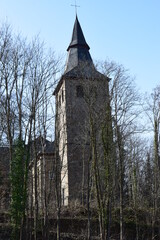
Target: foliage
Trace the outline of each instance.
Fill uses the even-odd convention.
[[[25,179],[26,173],[25,162],[27,159],[26,151],[25,147],[24,142],[20,140],[16,140],[14,145],[14,149],[13,158],[11,164],[11,173],[10,175],[12,188],[11,211],[11,216],[13,227],[13,238],[14,240],[19,239],[19,232],[23,217],[25,213],[26,201],[26,194]]]

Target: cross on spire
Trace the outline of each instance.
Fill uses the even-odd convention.
[[[75,12],[77,16],[77,8],[81,6],[79,6],[77,5],[76,0],[75,0],[75,4],[73,6],[73,4],[70,6],[75,7]]]

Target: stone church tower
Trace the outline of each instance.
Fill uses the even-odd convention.
[[[68,52],[68,57],[65,71],[60,80],[54,92],[56,99],[56,140],[58,144],[58,153],[61,165],[61,184],[62,204],[67,205],[73,201],[77,200],[81,202],[85,200],[87,188],[88,176],[88,171],[90,167],[91,151],[90,128],[91,118],[94,112],[94,120],[96,127],[97,139],[100,139],[100,123],[102,123],[105,115],[106,105],[108,98],[108,79],[96,70],[91,57],[88,44],[87,44],[77,17],[76,18],[73,30],[71,42],[67,50]]]

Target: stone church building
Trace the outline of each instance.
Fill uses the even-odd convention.
[[[62,75],[54,92],[56,100],[56,124],[55,122],[56,130],[56,144],[61,165],[61,174],[62,204],[67,205],[73,201],[77,200],[81,202],[86,200],[87,187],[89,183],[89,178],[91,165],[90,160],[92,155],[91,146],[91,131],[96,130],[96,138],[101,144],[101,138],[100,134],[102,125],[105,119],[105,115],[108,98],[108,83],[109,79],[96,70],[89,51],[90,48],[86,41],[77,16],[76,15],[71,41],[68,47],[68,57],[64,74]]]
[[[37,186],[39,207],[41,208],[43,204],[44,194],[53,207],[55,199],[55,160],[57,157],[60,165],[61,179],[61,199],[62,205],[67,205],[75,201],[77,201],[81,203],[86,201],[88,185],[93,183],[90,182],[92,165],[91,160],[94,153],[91,148],[92,141],[97,141],[98,143],[97,152],[101,153],[100,148],[101,150],[101,130],[105,120],[107,104],[108,104],[108,78],[96,70],[89,51],[90,48],[86,41],[77,16],[76,15],[71,41],[68,47],[68,56],[64,73],[61,77],[54,91],[56,106],[55,131],[55,142],[50,142],[44,139],[43,144],[45,147],[42,152],[42,148],[38,150],[37,175]],[[4,195],[4,198],[0,200],[0,204],[4,206],[6,199]],[[41,142],[42,140],[38,138],[36,142]],[[33,171],[31,166],[32,175],[34,175]]]

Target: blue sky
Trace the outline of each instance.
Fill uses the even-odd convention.
[[[138,88],[143,92],[147,91],[149,92],[160,83],[160,0],[102,0],[98,1],[94,0],[77,0],[77,4],[81,6],[78,9],[78,17],[80,22],[87,42],[91,48],[90,52],[94,60],[104,60],[108,59],[113,60],[123,65],[127,69],[129,69],[131,75],[136,77],[136,83]],[[57,54],[65,54],[70,41],[75,17],[75,10],[70,4],[74,4],[74,0],[0,0],[0,22],[6,21],[11,24],[15,32],[20,32],[31,40],[35,35],[39,34],[41,40],[43,40],[48,46],[53,48]]]

